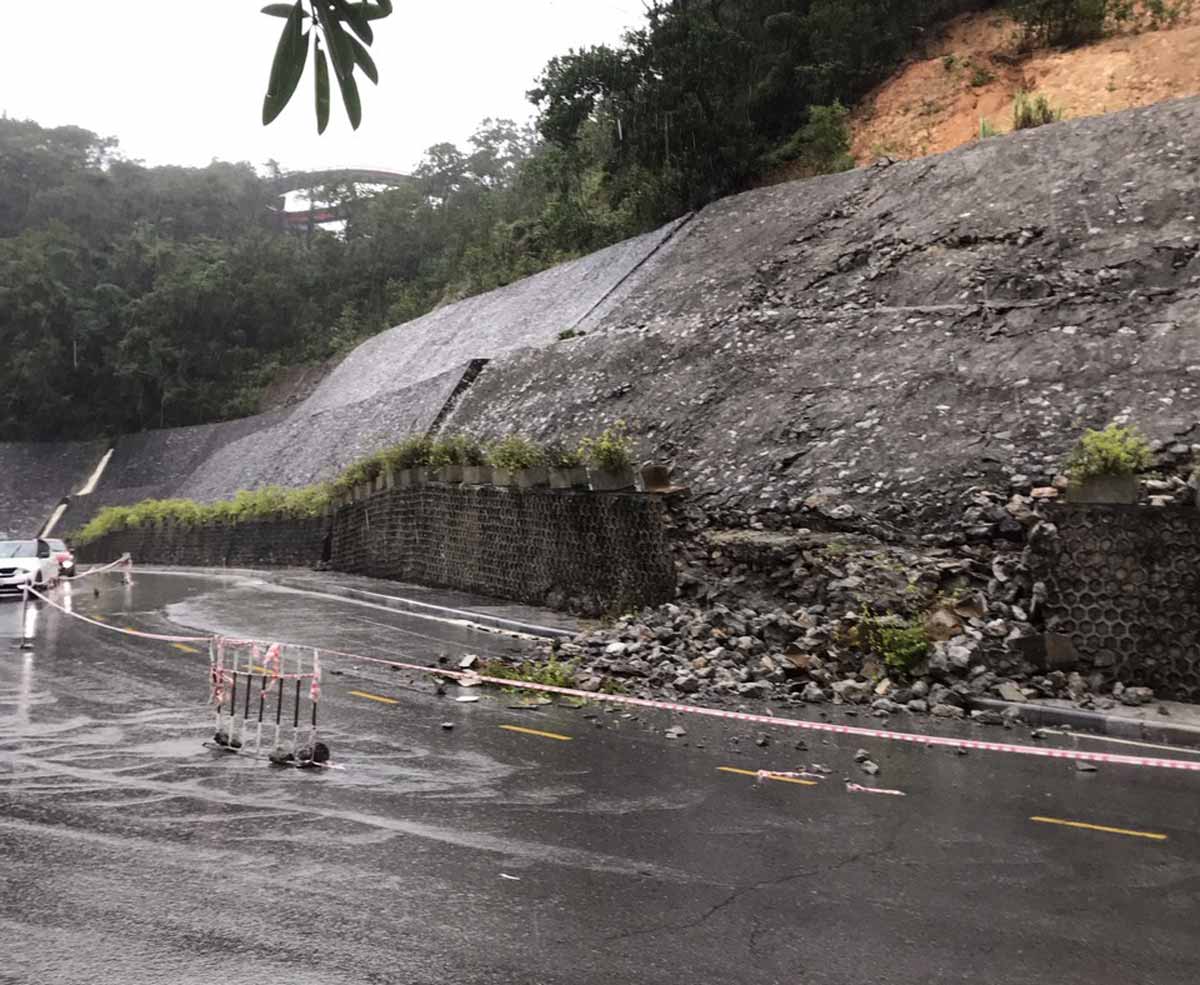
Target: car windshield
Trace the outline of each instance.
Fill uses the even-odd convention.
[[[9,541],[0,543],[0,558],[35,558],[37,554],[37,546],[35,541]]]

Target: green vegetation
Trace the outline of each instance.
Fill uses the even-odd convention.
[[[314,90],[318,133],[323,133],[328,123],[330,106],[329,60],[333,69],[352,128],[357,129],[361,120],[361,105],[354,73],[359,70],[374,83],[378,83],[378,71],[367,50],[374,40],[372,22],[389,16],[393,10],[391,0],[376,0],[372,2],[319,2],[315,0],[296,0],[292,3],[270,3],[262,12],[285,20],[273,61],[262,113],[264,125],[270,124],[290,101],[303,74],[311,49],[314,68]]]
[[[1124,427],[1111,423],[1103,431],[1087,430],[1068,459],[1067,472],[1072,481],[1078,482],[1092,477],[1130,475],[1146,470],[1152,464],[1152,455],[1148,442],[1136,427]]]
[[[889,668],[906,671],[911,669],[927,656],[930,644],[925,628],[918,620],[894,624],[878,619],[864,606],[858,628],[858,640],[859,644],[882,658]]]
[[[1192,0],[1010,0],[1008,7],[1011,15],[1017,23],[1023,43],[1029,47],[1050,46],[1072,47],[1096,41],[1122,25],[1129,25],[1141,29],[1153,29],[1174,23],[1192,7]]]
[[[624,420],[619,420],[595,437],[587,437],[582,440],[579,447],[580,453],[590,466],[602,471],[620,471],[634,466],[634,445],[626,430],[626,426]]]
[[[544,465],[546,461],[544,451],[534,443],[518,435],[510,435],[491,445],[488,452],[490,461],[495,467],[505,470],[515,472]]]
[[[981,87],[992,82],[995,77],[993,73],[987,69],[980,66],[973,66],[970,84],[973,87]]]
[[[332,501],[331,486],[322,485],[293,490],[269,487],[254,491],[240,491],[233,500],[207,504],[182,499],[147,500],[130,507],[110,507],[103,510],[72,538],[76,545],[86,544],[111,532],[164,524],[168,521],[190,526],[217,523],[232,524],[281,516],[300,518],[322,515]]]
[[[812,174],[827,174],[853,169],[856,163],[850,153],[851,135],[849,124],[849,110],[836,100],[830,106],[809,106],[808,122],[778,149],[771,154],[769,159],[772,164],[781,164],[788,161],[798,161]]]
[[[535,683],[568,688],[574,686],[575,665],[571,662],[559,660],[552,654],[546,661],[528,661],[515,665],[499,660],[489,661],[481,666],[479,673],[483,676],[515,681]]]
[[[981,117],[979,128],[979,139],[982,140],[996,136],[998,132],[993,124],[985,118]]]
[[[1028,93],[1022,90],[1017,93],[1014,100],[1013,111],[1014,130],[1028,129],[1056,122],[1063,118],[1064,112],[1061,108],[1052,107],[1045,95]]]
[[[489,464],[486,451],[478,441],[469,435],[462,435],[457,438],[461,447],[463,458],[462,465],[476,467],[485,466]]]
[[[567,329],[559,332],[557,337],[559,341],[564,341],[583,336],[586,334],[584,330]]]
[[[511,435],[493,443],[486,452],[471,435],[461,434],[434,441],[423,435],[415,435],[349,465],[332,481],[289,491],[275,486],[253,491],[239,491],[232,500],[206,504],[180,499],[143,501],[131,507],[107,507],[71,538],[79,546],[112,532],[170,521],[193,526],[214,522],[233,523],[278,516],[305,517],[321,515],[339,498],[347,496],[362,483],[372,483],[388,471],[450,465],[482,466],[488,463],[513,472],[544,465],[560,468],[579,467],[588,455],[595,468],[616,469],[633,464],[633,444],[621,420],[594,438],[584,438],[577,451],[557,442],[544,449],[523,436]]]
[[[583,453],[578,448],[572,448],[556,442],[546,447],[546,461],[552,468],[565,469],[579,468],[585,465]]]

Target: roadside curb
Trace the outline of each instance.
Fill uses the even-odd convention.
[[[337,596],[370,603],[400,612],[462,620],[490,629],[512,632],[549,639],[570,639],[574,637],[575,631],[507,619],[477,611],[440,606],[400,596],[393,596],[340,585],[325,585],[318,588],[300,579],[290,579],[285,576],[270,579],[275,585],[320,595]]]
[[[1072,729],[1123,739],[1167,744],[1200,749],[1200,728],[1168,723],[1154,723],[1082,709],[1053,707],[1029,702],[1011,702],[1000,699],[977,697],[969,701],[972,709],[1002,712],[1012,709],[1017,709],[1023,722],[1034,727],[1068,726]]]

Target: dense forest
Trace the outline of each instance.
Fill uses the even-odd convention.
[[[358,200],[355,187],[318,189],[317,198],[349,206],[344,230],[307,235],[279,230],[269,210],[277,201],[270,168],[215,162],[206,168],[146,167],[122,157],[116,141],[76,127],[45,129],[30,121],[0,119],[0,378],[0,423],[7,438],[76,438],[225,419],[255,412],[263,389],[280,367],[325,359],[441,303],[491,288],[647,229],[753,182],[786,160],[814,174],[848,166],[845,111],[913,51],[936,23],[965,11],[996,5],[985,0],[657,0],[620,45],[570,52],[549,62],[528,95],[538,111],[533,127],[487,120],[464,148],[442,143],[431,148],[407,184]]]

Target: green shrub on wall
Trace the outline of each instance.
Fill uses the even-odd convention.
[[[580,442],[580,453],[593,468],[604,471],[618,471],[632,467],[634,463],[634,447],[632,439],[627,435],[625,422],[619,419],[615,424],[601,432],[598,436],[585,438]]]
[[[1148,442],[1135,426],[1123,427],[1115,424],[1111,424],[1102,431],[1087,430],[1067,461],[1067,473],[1076,483],[1093,477],[1129,475],[1135,474],[1148,468],[1152,462],[1152,456]]]
[[[240,490],[232,500],[203,504],[183,499],[146,500],[129,507],[110,507],[103,510],[71,538],[78,545],[84,545],[113,532],[159,526],[169,521],[186,526],[198,526],[211,523],[238,523],[277,517],[302,518],[320,516],[333,501],[330,485],[322,484],[293,490],[272,486],[253,491]]]
[[[549,464],[565,468],[580,464],[585,458],[595,468],[614,470],[633,465],[633,445],[621,420],[594,438],[584,438],[577,453],[555,445],[552,457],[534,442],[514,434],[492,444],[486,453],[475,438],[461,433],[435,442],[423,435],[413,436],[349,465],[333,481],[290,490],[274,486],[252,491],[241,490],[230,500],[206,504],[184,499],[145,500],[131,507],[107,507],[71,537],[77,545],[84,545],[112,532],[164,524],[168,521],[191,526],[213,523],[236,523],[282,516],[295,519],[322,515],[337,498],[345,496],[362,483],[372,483],[387,471],[433,466],[493,464],[500,468],[513,471]]]
[[[544,451],[531,441],[520,436],[511,435],[492,445],[489,451],[489,458],[495,467],[509,471],[519,471],[544,465],[546,460]]]

